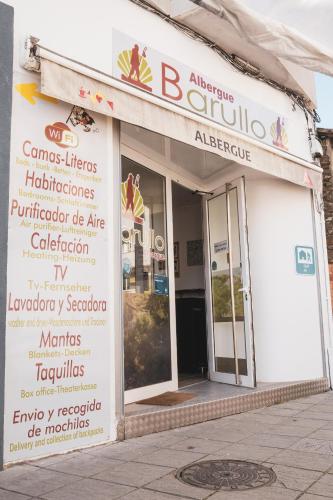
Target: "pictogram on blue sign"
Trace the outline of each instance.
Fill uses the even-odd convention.
[[[302,246],[295,246],[296,269],[296,273],[303,275],[315,275],[315,267],[314,250],[312,247]]]

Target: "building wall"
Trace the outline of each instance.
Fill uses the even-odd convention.
[[[41,45],[58,53],[103,72],[108,75],[112,75],[112,29],[128,35],[145,45],[189,67],[215,82],[223,89],[227,88],[248,98],[254,103],[249,113],[254,113],[258,119],[267,112],[271,110],[281,116],[285,117],[287,122],[293,124],[288,131],[288,144],[294,144],[297,151],[304,159],[311,160],[307,136],[307,126],[303,111],[298,106],[294,109],[288,96],[264,83],[244,75],[233,68],[213,50],[185,35],[157,16],[152,14],[128,0],[95,0],[93,10],[88,2],[77,3],[60,0],[49,16],[49,4],[43,0],[30,0],[26,3],[19,0],[7,0],[15,9],[15,49],[14,66],[16,70],[20,67],[24,54],[23,49],[26,35],[32,35],[39,38]],[[79,24],[74,26],[72,20],[79,18]],[[61,27],[61,36],[59,36],[59,27]],[[264,112],[259,111],[263,106]],[[98,13],[94,19],[94,12]]]
[[[321,375],[320,348],[314,289],[309,279],[305,287],[297,285],[295,278],[291,278],[292,288],[286,292],[286,280],[291,273],[292,258],[290,254],[293,238],[297,233],[302,243],[311,242],[309,191],[276,181],[267,181],[262,188],[249,185],[249,203],[250,251],[254,251],[251,263],[254,279],[253,283],[256,341],[258,352],[258,380],[291,380]],[[15,26],[14,67],[16,82],[20,84],[35,83],[39,77],[22,70],[23,49],[26,35],[30,34],[40,38],[41,44],[58,53],[112,75],[112,28],[123,31],[195,69],[200,61],[200,72],[251,99],[258,108],[263,105],[292,120],[298,133],[298,143],[307,159],[309,155],[305,118],[301,110],[293,110],[288,97],[264,84],[237,73],[213,51],[181,33],[160,19],[124,0],[96,0],[93,10],[90,4],[59,0],[50,17],[50,5],[44,0],[31,0],[27,2],[8,0],[9,4],[15,7]],[[104,439],[115,439],[116,421],[114,402],[121,392],[121,383],[116,383],[115,365],[121,357],[121,331],[112,318],[120,314],[120,280],[116,282],[120,259],[119,250],[120,220],[119,179],[117,175],[119,152],[115,146],[118,141],[110,119],[102,130],[108,138],[98,152],[105,149],[105,160],[100,162],[103,181],[98,200],[104,207],[107,228],[102,249],[94,248],[95,252],[108,250],[108,255],[102,255],[104,280],[100,280],[103,294],[110,298],[108,337],[101,354],[96,356],[100,364],[90,364],[103,380],[106,395]],[[14,112],[15,131],[19,130],[20,136],[12,146],[12,159],[19,150],[22,155],[22,136],[32,136],[38,147],[56,148],[46,143],[45,126],[66,121],[69,111],[60,103],[52,109],[50,102],[25,100],[15,90],[14,94],[19,112]],[[11,408],[7,403],[6,443],[13,438],[23,442],[29,430],[19,432],[10,423],[15,405]],[[25,459],[59,451],[61,447],[45,451],[37,448],[10,456],[7,447],[6,462]],[[7,361],[20,366],[20,377],[31,382],[30,371],[25,374],[16,353],[8,350]],[[11,282],[16,286],[15,277],[21,272],[12,254],[10,273]],[[7,377],[8,402],[14,389],[11,380],[18,384],[22,378],[14,378],[14,369],[11,378]],[[19,176],[13,169],[12,181],[16,193],[24,171],[20,166]],[[38,127],[31,126],[33,113],[29,116],[29,106],[38,113]],[[62,451],[87,445],[87,441],[63,446]],[[27,410],[36,408],[35,400],[23,401]],[[285,220],[291,220],[291,228],[285,241]],[[56,398],[51,410],[64,403]],[[289,214],[287,206],[297,207],[296,213]],[[19,249],[13,236],[10,249]],[[88,139],[84,138],[79,145],[88,148]],[[29,342],[29,330],[25,328],[25,341]],[[278,248],[282,248],[284,257],[281,263]],[[79,279],[87,279],[88,273],[81,272]],[[23,356],[24,344],[17,342]],[[25,233],[18,231],[15,236],[23,238]],[[82,129],[80,136],[90,137]],[[28,118],[21,113],[25,107]],[[104,195],[103,189],[107,189],[109,196]],[[38,272],[42,273],[44,267],[39,267]],[[100,441],[97,433],[94,442]],[[96,121],[103,121],[100,114]],[[275,300],[278,288],[279,300]],[[266,279],[272,273],[271,280]]]
[[[295,245],[315,247],[312,217],[311,191],[280,180],[269,178],[260,180],[251,180],[246,182],[250,270],[252,287],[254,336],[257,377],[258,382],[279,382],[319,377],[323,376],[319,307],[316,276],[305,276],[296,274],[295,255]]]

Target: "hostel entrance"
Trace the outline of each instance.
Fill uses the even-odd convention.
[[[217,382],[254,387],[255,381],[253,361],[252,316],[248,252],[246,234],[246,207],[244,187],[244,178],[229,183],[205,197],[172,182],[173,204],[173,221],[177,348],[179,387],[207,378]],[[205,213],[206,243],[206,259],[204,259],[203,222],[203,208]]]
[[[170,391],[174,391],[204,380],[251,387],[255,385],[252,338],[251,299],[246,231],[246,208],[243,176],[233,182],[224,182],[224,159],[169,140],[168,146],[171,156],[191,171],[188,179],[179,180],[172,169],[161,165],[161,160],[152,147],[163,151],[166,138],[134,127],[123,126],[125,140],[133,147],[123,147],[121,199],[122,211],[122,261],[125,403],[137,402]],[[193,171],[202,176],[202,171],[215,177],[213,188],[207,193],[203,181],[193,185]],[[135,142],[130,138],[130,134],[136,138]],[[233,163],[235,172],[239,167]],[[193,163],[186,163],[190,157]]]

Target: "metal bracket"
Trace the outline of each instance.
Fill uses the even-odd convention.
[[[214,194],[214,192],[209,192],[198,190],[196,190],[192,192],[192,194],[201,195],[208,195],[213,196]]]
[[[38,45],[39,39],[33,36],[28,36],[25,42],[25,52],[23,66],[26,70],[34,72],[40,72],[40,65],[41,67],[40,60],[39,49]]]

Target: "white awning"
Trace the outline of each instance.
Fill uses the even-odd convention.
[[[206,123],[194,114],[191,118],[180,112],[176,106],[165,107],[163,101],[159,105],[146,99],[137,96],[50,61],[43,58],[41,66],[42,77],[41,82],[41,91],[45,94],[77,106],[135,125],[220,156],[251,168],[283,179],[305,187],[321,190],[322,180],[321,169],[304,161],[294,161],[276,154],[265,148],[243,139],[218,125]]]
[[[294,0],[290,1],[262,0],[258,1],[248,0],[213,0],[213,4],[218,8],[223,10],[224,16],[240,35],[244,37],[250,42],[263,48],[274,55],[288,60],[307,69],[333,76],[333,59],[331,22],[333,13],[332,0],[318,0],[314,1]]]
[[[285,59],[303,68],[333,76],[333,59],[331,22],[333,14],[333,4],[331,0],[185,0],[181,2],[177,0],[147,0],[147,2],[171,17],[205,35],[212,41],[229,51],[227,31],[231,36],[236,52],[246,55],[246,45],[250,44],[249,48],[253,53],[257,47],[262,49],[273,56]],[[246,43],[234,44],[237,39]],[[259,65],[263,71],[268,69]],[[214,18],[218,20],[218,24],[214,23]]]

